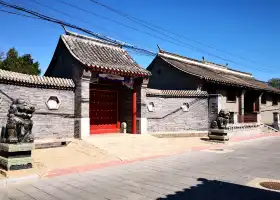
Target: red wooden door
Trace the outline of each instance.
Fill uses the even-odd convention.
[[[118,96],[116,91],[98,90],[94,90],[94,89],[90,91],[90,133],[92,134],[109,133],[114,133],[119,132],[118,121],[117,117],[118,113],[118,109],[117,111],[118,105]]]

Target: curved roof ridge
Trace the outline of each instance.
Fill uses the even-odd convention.
[[[146,77],[151,75],[150,72],[140,67],[133,58],[129,55],[127,51],[119,46],[109,43],[103,41],[101,42],[97,39],[69,32],[67,34],[61,35],[61,40],[65,45],[69,52],[75,59],[88,68],[91,68],[97,71],[104,72],[113,71],[122,74],[126,74],[134,76],[141,76]]]
[[[247,72],[240,71],[238,70],[232,69],[224,65],[223,65],[208,61],[203,61],[191,58],[177,54],[168,52],[164,50],[160,49],[158,55],[160,56],[167,57],[171,57],[174,59],[176,59],[183,62],[189,62],[187,61],[194,62],[191,64],[197,64],[202,66],[205,67],[213,68],[215,70],[219,70],[223,71],[227,73],[234,73],[238,74],[242,76],[252,77],[253,78],[252,74]]]
[[[110,47],[122,49],[121,46],[121,45],[116,44],[112,42],[107,41],[92,37],[80,34],[74,32],[66,31],[66,34],[62,35],[63,36],[69,36],[76,37],[80,39],[83,39],[89,41],[96,42],[97,44],[104,45],[108,45]]]

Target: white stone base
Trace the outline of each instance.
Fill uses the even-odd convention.
[[[80,121],[80,138],[82,139],[86,138],[90,136],[90,118],[81,118]]]
[[[137,118],[137,120],[139,124],[140,130],[140,134],[146,134],[147,132],[147,118]]]

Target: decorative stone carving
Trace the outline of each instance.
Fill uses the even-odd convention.
[[[147,107],[149,112],[153,112],[154,110],[154,103],[152,102],[150,102]]]
[[[1,138],[1,142],[8,143],[29,143],[34,141],[34,138],[32,134],[33,121],[31,119],[33,114],[35,110],[35,107],[25,101],[20,99],[15,99],[12,103],[8,112],[8,117],[6,126],[6,130],[2,132]]]
[[[6,127],[3,128],[1,132],[0,145],[0,167],[6,170],[14,170],[31,168],[32,164],[31,151],[33,147],[34,137],[32,133],[33,122],[31,118],[36,108],[29,103],[25,101],[20,99],[15,99],[12,103],[8,111],[8,117]]]
[[[225,129],[226,128],[228,123],[229,123],[229,119],[230,113],[222,109],[221,109],[216,120],[214,120],[211,124],[211,128],[213,129],[217,129],[217,128],[221,129]]]
[[[49,110],[58,110],[60,106],[61,102],[59,98],[56,96],[50,96],[48,100],[47,99],[46,104]]]
[[[184,103],[181,107],[181,108],[183,112],[187,112],[189,109],[189,103]]]

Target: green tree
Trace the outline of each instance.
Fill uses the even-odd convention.
[[[280,89],[280,79],[278,78],[273,78],[269,80],[268,83],[270,86]]]
[[[18,51],[14,48],[10,48],[12,49],[9,49],[5,56],[0,54],[0,69],[22,73],[33,75],[40,75],[41,71],[40,67],[38,62],[35,62],[30,54],[24,54],[23,56],[19,56]]]

